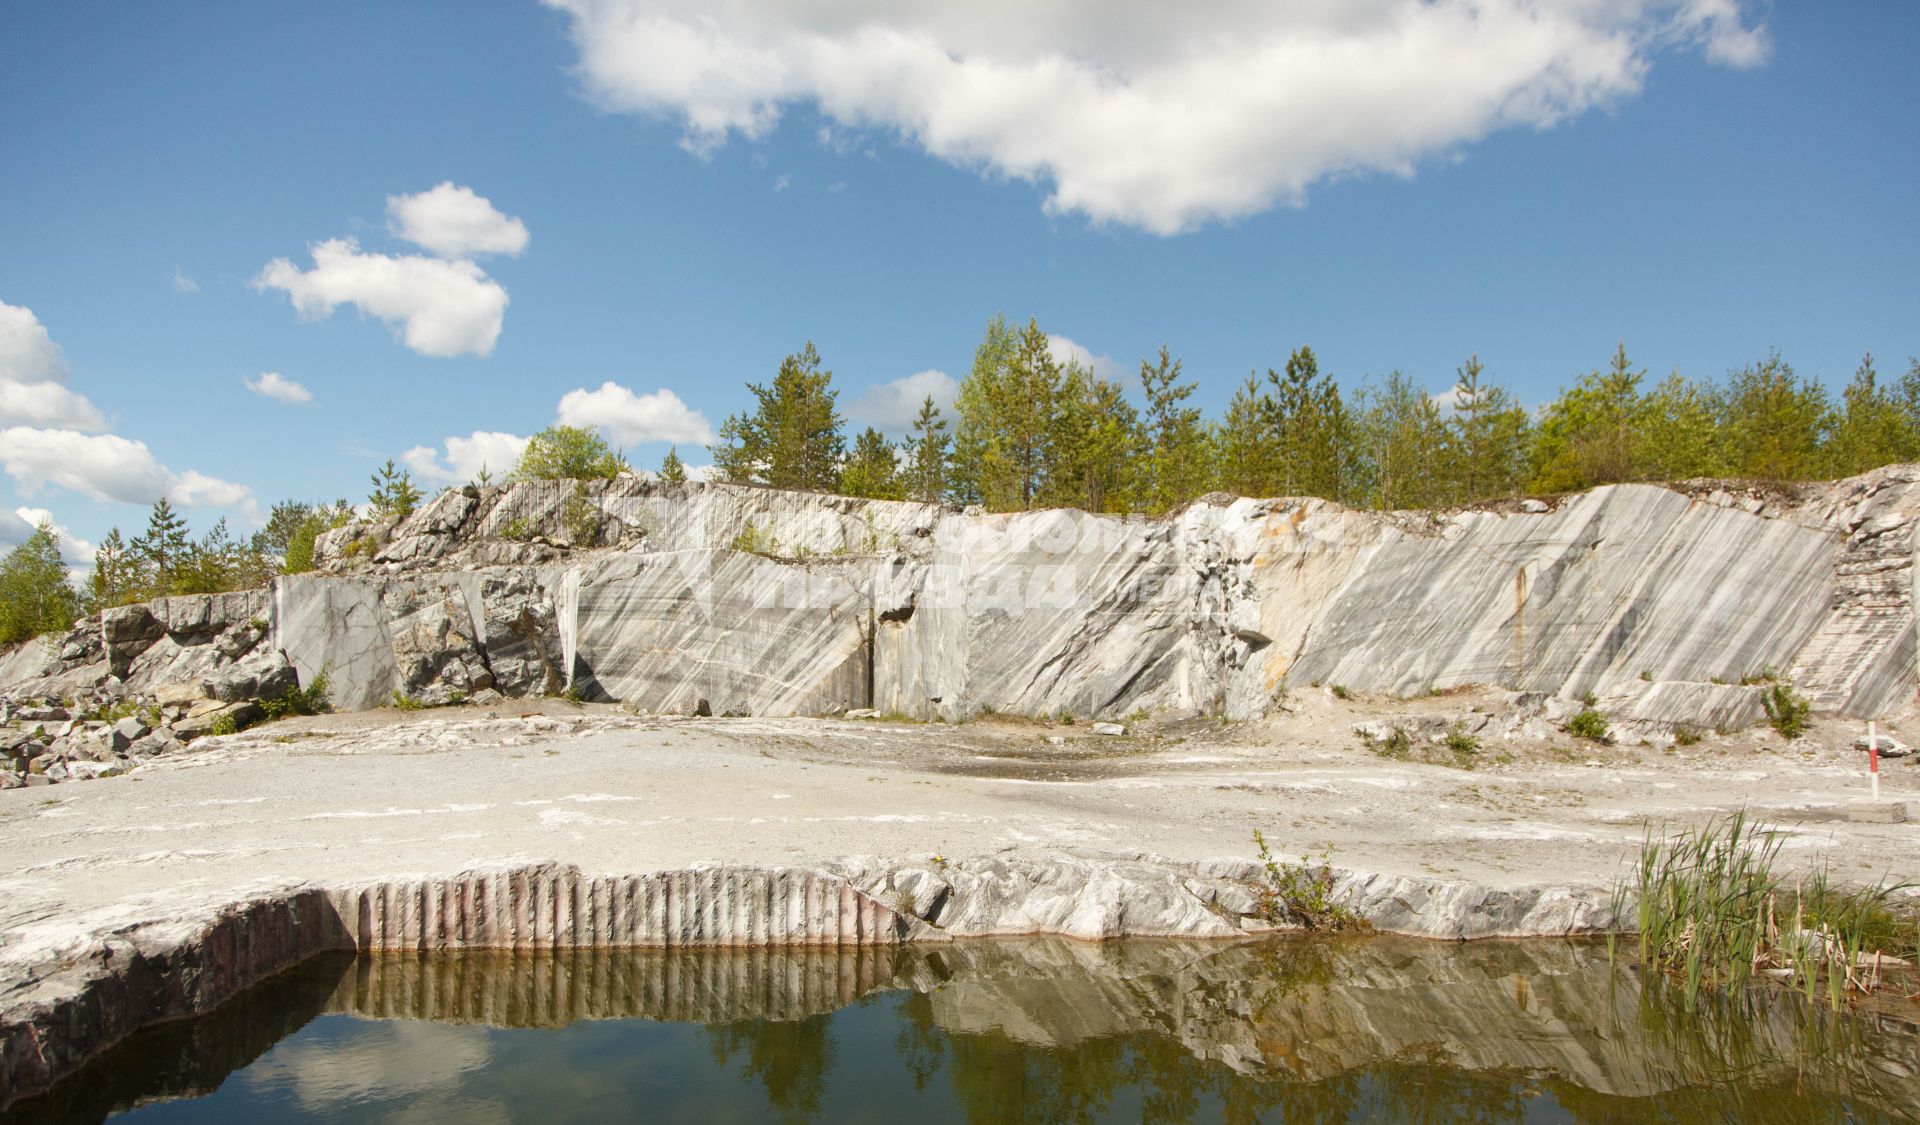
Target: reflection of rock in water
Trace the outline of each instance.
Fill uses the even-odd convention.
[[[116,1045],[44,1096],[16,1104],[0,1112],[0,1125],[74,1121],[96,1122],[115,1111],[146,1102],[204,1096],[328,1008],[339,977],[354,963],[351,956],[322,955],[245,992],[204,1016],[143,1031]]]
[[[557,1027],[579,1020],[642,1018],[674,1022],[723,1023],[748,1019],[795,1020],[836,1010],[894,981],[899,955],[885,948],[851,947],[838,950],[828,948],[692,949],[653,951],[547,951],[520,953],[477,951],[429,956],[383,955],[362,958],[340,980],[329,1009],[371,1017],[484,1023],[509,1027]]]
[[[1900,1119],[1920,1100],[1920,1040],[1912,1020],[1871,1014],[1809,1016],[1789,997],[1746,1017],[1726,1011],[1684,1018],[1670,1005],[1647,1003],[1633,974],[1613,971],[1598,946],[1544,941],[1455,945],[1387,938],[1221,943],[1142,941],[1097,944],[1034,938],[905,947],[486,952],[375,956],[307,968],[202,1019],[143,1036],[1,1121],[98,1119],[107,1108],[145,1098],[203,1093],[320,1010],[373,1019],[552,1028],[583,1020],[644,1019],[705,1024],[715,1062],[757,1079],[775,1105],[804,1115],[821,1105],[835,1048],[829,1015],[877,991],[906,991],[895,1054],[920,1085],[944,1070],[962,1107],[980,1117],[1039,1120],[1095,1111],[1126,1085],[1178,1118],[1196,1095],[1253,1113],[1395,1115],[1423,1106],[1506,1104],[1530,1081],[1549,1087],[1562,1105],[1588,1104],[1600,1118],[1628,1112],[1787,1120],[1810,1104],[1778,1094],[1843,1093]],[[357,1080],[320,1057],[286,1062],[327,1089]]]

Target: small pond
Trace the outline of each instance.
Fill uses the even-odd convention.
[[[657,1122],[1386,1121],[1781,1122],[1913,1120],[1920,1103],[1920,1005],[1896,996],[1839,1017],[1790,998],[1686,1014],[1591,944],[1544,941],[1460,945],[1376,938],[1337,942],[1284,939],[1238,945],[1140,941],[1099,945],[1041,938],[860,951],[707,950],[318,958],[199,1019],[150,1030],[111,1051],[47,1096],[14,1106],[0,1121],[258,1122],[262,1121]]]

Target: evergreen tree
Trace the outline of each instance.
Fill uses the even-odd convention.
[[[1744,367],[1730,374],[1726,393],[1724,429],[1732,456],[1730,471],[1744,477],[1767,480],[1809,479],[1823,468],[1822,445],[1832,423],[1832,411],[1824,388],[1814,381],[1798,379],[1792,369],[1775,352],[1759,363]]]
[[[753,413],[730,416],[720,430],[718,443],[711,448],[716,470],[722,479],[737,483],[761,483],[780,488],[820,491],[834,491],[844,451],[843,422],[837,408],[837,391],[831,387],[832,371],[821,370],[818,352],[810,341],[801,352],[784,358],[771,386],[747,385],[757,402]]]
[[[1449,427],[1433,397],[1406,375],[1395,370],[1378,392],[1363,392],[1356,402],[1355,444],[1364,471],[1356,494],[1363,503],[1390,510],[1437,507],[1448,502],[1449,482],[1436,468],[1456,459],[1450,454]]]
[[[1485,381],[1483,367],[1476,354],[1458,369],[1448,427],[1450,500],[1455,503],[1471,503],[1487,497],[1514,495],[1520,490],[1525,469],[1525,446],[1528,428],[1527,414],[1504,388]]]
[[[1180,383],[1181,363],[1162,345],[1156,363],[1141,362],[1140,374],[1146,405],[1145,423],[1150,441],[1140,488],[1140,501],[1148,511],[1163,512],[1190,501],[1205,491],[1213,470],[1200,409],[1180,405],[1194,393],[1195,383]]]
[[[914,421],[908,444],[907,487],[911,499],[930,504],[940,504],[945,498],[949,439],[947,433],[948,425],[929,394]]]
[[[1225,418],[1215,433],[1216,469],[1219,486],[1222,490],[1249,497],[1273,496],[1277,489],[1277,436],[1269,429],[1274,412],[1252,373],[1231,397]]]
[[[681,483],[687,481],[687,474],[684,465],[677,455],[677,447],[671,446],[663,460],[659,474],[659,479],[666,482]]]
[[[953,481],[963,500],[981,502],[994,511],[1031,509],[1042,493],[1054,454],[1051,447],[1062,374],[1051,354],[1050,341],[1031,318],[1025,329],[1014,333],[998,315],[989,324],[968,377],[962,383],[955,402],[959,417]]]
[[[1303,346],[1290,355],[1283,372],[1267,371],[1268,394],[1259,401],[1265,416],[1262,428],[1272,446],[1273,488],[1281,495],[1309,495],[1338,499],[1343,493],[1343,478],[1349,475],[1348,457],[1349,421],[1336,382],[1320,373],[1312,348]]]
[[[1549,492],[1571,491],[1607,483],[1645,479],[1638,448],[1644,406],[1638,389],[1646,371],[1634,371],[1622,344],[1618,346],[1608,372],[1591,372],[1548,407],[1535,431],[1533,490]]]
[[[185,562],[190,543],[185,519],[176,514],[166,498],[162,497],[151,509],[148,529],[133,541],[131,551],[139,558],[144,578],[142,596],[162,596],[172,593],[176,570]]]
[[[1835,423],[1828,451],[1828,473],[1840,477],[1849,476],[1892,463],[1911,461],[1920,456],[1920,432],[1900,395],[1879,386],[1871,353],[1864,357],[1852,380],[1842,392],[1843,405]]]
[[[1674,371],[1642,399],[1637,460],[1640,471],[1637,479],[1672,481],[1721,474],[1724,470],[1724,444],[1720,426],[1722,405],[1716,388],[1692,382]]]
[[[112,529],[97,547],[93,570],[86,582],[83,603],[87,613],[95,612],[140,600],[148,583],[138,553],[129,549],[118,527]]]
[[[413,483],[408,472],[397,469],[392,459],[388,459],[382,468],[370,477],[373,489],[368,498],[369,505],[377,518],[390,518],[403,519],[413,512],[422,498],[420,491]]]
[[[0,559],[0,645],[21,642],[43,634],[69,630],[79,615],[79,599],[68,579],[67,571],[59,552],[58,540],[49,523],[42,522],[25,542]]]
[[[906,489],[895,448],[878,429],[869,426],[860,433],[840,475],[840,488],[844,495],[875,499],[898,500],[906,498]]]
[[[611,479],[628,470],[629,465],[624,456],[613,448],[598,431],[592,428],[556,425],[534,434],[529,440],[512,474],[514,480],[576,480]]]
[[[1076,507],[1095,513],[1126,510],[1135,487],[1135,468],[1147,460],[1146,441],[1135,410],[1117,384],[1099,379],[1089,370],[1070,364],[1055,398],[1053,430],[1048,440],[1049,463],[1042,486],[1045,504]]]

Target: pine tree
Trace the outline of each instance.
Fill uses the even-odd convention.
[[[911,498],[927,504],[940,504],[945,498],[949,439],[947,433],[948,425],[929,394],[914,421],[908,444],[907,487]]]
[[[1834,420],[1824,388],[1814,381],[1798,379],[1790,366],[1775,352],[1762,361],[1731,373],[1726,391],[1724,432],[1731,450],[1730,471],[1745,477],[1767,480],[1804,480],[1817,474],[1822,466],[1822,446]]]
[[[1534,432],[1532,489],[1545,492],[1572,491],[1602,484],[1645,479],[1648,472],[1640,452],[1645,404],[1638,390],[1646,371],[1633,371],[1623,343],[1618,346],[1608,371],[1589,373],[1548,406]]]
[[[1643,398],[1639,431],[1639,452],[1640,479],[1670,481],[1723,474],[1726,470],[1724,442],[1720,420],[1723,409],[1718,391],[1713,386],[1698,384],[1673,371]]]
[[[1243,496],[1268,497],[1276,493],[1278,439],[1269,426],[1276,413],[1251,372],[1231,398],[1225,418],[1217,430],[1215,440],[1218,488]]]
[[[1141,489],[1141,502],[1149,511],[1164,512],[1193,499],[1205,490],[1212,471],[1201,410],[1180,405],[1194,393],[1196,384],[1179,382],[1181,364],[1164,345],[1159,350],[1157,363],[1141,362],[1140,375],[1147,407],[1145,420],[1150,442]]]
[[[403,519],[413,513],[423,496],[413,483],[408,472],[398,469],[392,460],[388,459],[382,468],[370,476],[373,490],[369,495],[368,502],[377,518]]]
[[[1920,453],[1920,431],[1916,431],[1913,420],[1898,397],[1879,385],[1871,353],[1865,355],[1853,378],[1842,393],[1843,404],[1832,433],[1828,454],[1828,472],[1835,476],[1849,476],[1892,463],[1914,460]]]
[[[18,643],[44,634],[69,630],[79,615],[79,598],[68,580],[67,570],[59,552],[58,537],[47,522],[42,522],[26,540],[0,560],[0,645]]]
[[[94,567],[86,582],[83,601],[85,608],[89,613],[139,601],[148,582],[137,553],[129,549],[118,527],[112,529],[96,548]]]
[[[753,413],[730,416],[721,428],[718,443],[711,448],[716,470],[724,480],[740,483],[761,483],[780,488],[833,492],[844,453],[843,421],[837,409],[837,391],[831,387],[832,371],[821,370],[817,349],[808,341],[801,352],[784,357],[772,385],[748,384],[757,404]]]
[[[1484,368],[1476,354],[1457,370],[1448,425],[1449,446],[1447,495],[1452,503],[1470,503],[1488,497],[1514,495],[1520,490],[1523,478],[1528,421],[1526,413],[1504,388],[1483,380]]]
[[[1049,506],[1072,506],[1094,513],[1126,510],[1135,487],[1134,470],[1146,457],[1146,442],[1135,410],[1117,386],[1076,365],[1070,365],[1056,396],[1053,430],[1048,440],[1050,462],[1042,486],[1041,499]]]
[[[163,596],[172,593],[176,569],[184,563],[190,543],[185,519],[177,515],[163,496],[152,508],[147,530],[133,541],[131,551],[140,559],[145,578],[143,596]]]
[[[1053,459],[1052,441],[1062,377],[1047,336],[1031,318],[1025,329],[1014,333],[996,315],[976,353],[974,366],[960,387],[956,402],[959,418],[955,460],[955,484],[963,499],[983,502],[991,511],[1030,510],[1042,495]]]
[[[1434,507],[1446,502],[1448,486],[1444,475],[1435,468],[1451,461],[1448,425],[1433,397],[1406,375],[1395,370],[1378,392],[1364,390],[1356,399],[1354,437],[1360,467],[1354,492],[1359,501],[1383,509],[1406,509]]]
[[[840,490],[845,495],[875,499],[898,500],[906,498],[906,487],[901,473],[896,449],[877,428],[869,426],[859,434],[840,474]]]
[[[687,481],[687,474],[684,465],[677,455],[677,447],[670,446],[659,471],[659,479],[665,482],[680,483]]]

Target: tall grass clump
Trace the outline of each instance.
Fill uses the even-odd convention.
[[[1763,976],[1839,1008],[1849,993],[1869,992],[1880,983],[1875,955],[1913,952],[1913,923],[1897,917],[1893,901],[1904,885],[1858,890],[1835,885],[1823,871],[1788,882],[1775,871],[1782,839],[1738,812],[1664,839],[1647,834],[1635,873],[1640,964],[1668,976],[1680,989],[1686,1007],[1696,1007],[1703,993],[1743,991]]]

